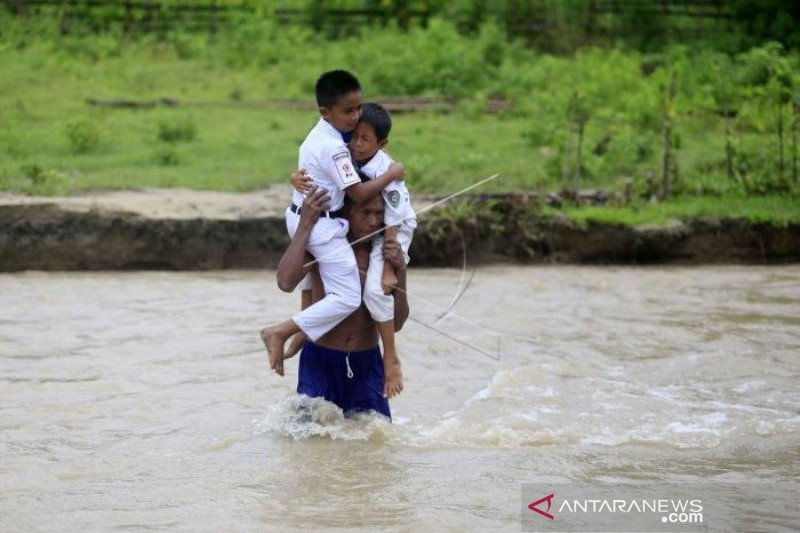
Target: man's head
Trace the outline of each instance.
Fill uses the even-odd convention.
[[[392,125],[391,117],[384,107],[376,103],[367,103],[362,105],[360,120],[356,126],[349,144],[354,160],[362,164],[372,158],[379,149],[383,149],[388,143],[388,138]]]
[[[384,201],[381,194],[377,194],[364,201],[357,203],[346,197],[345,202],[344,213],[349,222],[349,236],[351,240],[357,240],[375,232],[383,226],[384,220]]]
[[[315,92],[320,113],[324,119],[340,132],[344,133],[353,131],[359,119],[362,101],[360,84],[354,75],[344,70],[334,70],[322,74],[316,83]]]

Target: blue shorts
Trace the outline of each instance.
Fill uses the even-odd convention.
[[[378,346],[368,350],[352,352],[341,351],[323,347],[306,340],[300,356],[297,392],[310,397],[321,397],[335,404],[346,413],[376,411],[391,418],[388,400],[383,397],[385,380],[382,356]]]

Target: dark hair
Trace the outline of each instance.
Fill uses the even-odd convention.
[[[342,96],[354,91],[361,91],[361,87],[359,82],[355,76],[349,72],[342,70],[333,70],[322,74],[317,81],[315,87],[315,93],[318,106],[323,107],[331,107],[335,105]]]
[[[377,103],[363,103],[360,121],[370,125],[374,128],[377,140],[381,141],[387,138],[391,130],[392,124],[391,118],[387,110],[381,105]]]

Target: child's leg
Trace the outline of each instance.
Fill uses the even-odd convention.
[[[314,341],[332,329],[344,319],[358,309],[361,304],[361,281],[352,248],[346,238],[347,224],[344,224],[336,236],[321,243],[312,238],[307,248],[317,260],[317,264],[325,293],[324,297],[292,317],[294,321],[305,333],[310,340]],[[317,223],[317,227],[322,223],[336,222],[336,219],[321,219]],[[318,231],[316,225],[314,231]]]
[[[306,334],[301,331],[292,336],[289,346],[285,351],[284,359],[289,359],[298,353],[306,339]],[[301,292],[301,310],[308,308],[312,303],[312,291],[309,285],[309,288],[304,288]]]
[[[398,281],[396,273],[392,265],[388,262],[384,262],[381,287],[384,294],[390,294],[395,286],[397,285]],[[386,226],[384,232],[386,240],[397,240],[398,232],[398,226]]]
[[[280,376],[284,375],[283,363],[284,357],[284,344],[288,338],[300,331],[298,325],[293,320],[289,320],[275,326],[268,327],[261,330],[261,337],[267,350],[270,368]]]
[[[385,262],[383,270],[382,275],[381,289],[384,294],[390,294],[398,283],[398,279],[394,267],[389,263]]]
[[[318,259],[318,267],[327,296],[294,316],[292,320],[262,330],[261,336],[269,355],[270,367],[283,376],[284,344],[289,337],[302,330],[311,340],[315,340],[326,333],[358,308],[361,304],[361,284],[356,261],[349,243],[346,238],[348,224],[337,219],[322,218],[316,223],[310,237],[307,249]],[[294,235],[299,217],[287,210],[287,225],[290,235]]]
[[[391,398],[403,391],[403,378],[400,361],[396,351],[395,342],[394,320],[378,323],[378,328],[383,346],[384,390],[384,397]]]
[[[363,297],[363,301],[376,323],[380,324],[388,321],[392,321],[394,317],[394,297],[390,294],[384,294],[381,288],[381,280],[384,266],[383,249],[383,238],[374,238],[366,276]]]
[[[394,322],[379,324],[379,330],[384,346],[384,369],[386,385],[385,390],[386,397],[392,397],[402,392],[403,386],[401,366],[399,358],[394,347]],[[408,253],[413,236],[413,227],[409,227],[402,223],[400,226],[392,227],[393,233],[396,233],[396,240],[399,243],[404,254],[406,265],[409,261]],[[391,276],[393,277],[392,286],[397,284],[396,272],[391,268]],[[391,345],[391,351],[386,349],[387,343],[387,338]],[[392,309],[394,304],[392,296]]]
[[[402,391],[403,387],[401,365],[395,348],[394,331],[394,297],[383,293],[381,286],[381,279],[384,264],[382,246],[383,248],[383,239],[374,239],[367,273],[364,291],[364,302],[374,320],[376,321],[383,346],[384,378],[385,378],[384,395],[388,397],[392,397]]]
[[[397,241],[403,252],[406,265],[408,265],[410,261],[409,252],[410,246],[413,239],[414,226],[409,226],[405,222],[398,226],[397,233]]]

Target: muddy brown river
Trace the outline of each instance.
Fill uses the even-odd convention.
[[[322,529],[416,531],[519,531],[527,503],[523,483],[591,483],[710,484],[721,487],[784,486],[774,508],[762,499],[741,499],[734,514],[708,516],[702,525],[674,531],[796,530],[800,518],[800,267],[481,267],[455,304],[463,274],[457,269],[412,269],[408,277],[412,318],[397,339],[406,377],[406,391],[392,402],[393,424],[373,415],[347,420],[331,405],[317,401],[311,417],[296,410],[297,360],[288,361],[284,379],[269,373],[257,332],[261,326],[290,316],[300,297],[278,292],[272,271],[232,271],[201,273],[25,273],[0,275],[0,531],[88,530],[315,531]]]

